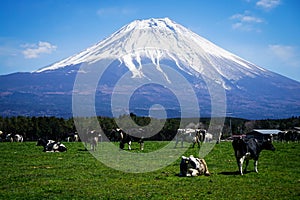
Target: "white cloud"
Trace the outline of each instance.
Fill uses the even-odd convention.
[[[280,0],[260,0],[256,3],[256,7],[257,6],[267,10],[270,10],[278,6],[281,2]]]
[[[22,51],[22,52],[25,58],[29,59],[36,58],[40,56],[40,54],[44,54],[45,53],[50,54],[54,51],[55,51],[57,47],[56,46],[49,43],[50,42],[45,42],[39,41],[39,43],[37,44],[26,44],[21,46],[26,49]]]
[[[293,46],[284,45],[280,45],[276,44],[277,45],[269,45],[269,49],[275,56],[286,64],[290,66],[300,67],[300,56],[297,55],[299,55],[297,52],[297,48]]]
[[[245,31],[253,31],[260,32],[260,30],[256,25],[264,22],[264,20],[260,18],[254,16],[248,11],[246,11],[242,14],[236,14],[230,17],[230,19],[234,21],[233,25],[232,23],[232,27],[233,29],[237,29]]]
[[[128,15],[132,14],[136,12],[134,9],[127,8],[113,7],[108,7],[106,8],[101,8],[98,10],[97,11],[97,15],[101,16],[112,15]]]
[[[240,21],[240,22],[253,23],[262,23],[263,21],[262,19],[252,16],[249,15],[245,13],[246,14],[236,14],[231,17],[231,19],[236,19]]]

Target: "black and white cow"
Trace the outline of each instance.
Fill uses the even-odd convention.
[[[78,142],[79,140],[79,135],[76,133],[69,133],[65,134],[65,140],[68,142]]]
[[[115,132],[117,133],[117,137],[120,142],[119,146],[121,150],[122,149],[123,150],[125,146],[125,144],[128,144],[128,150],[131,150],[131,146],[132,140],[131,136],[123,131],[122,129],[118,128],[117,128]]]
[[[17,142],[23,142],[23,136],[19,134],[15,134],[14,137],[14,141]]]
[[[13,134],[9,133],[11,134],[7,134],[6,137],[6,141],[9,142],[13,142],[14,141],[13,137],[14,139]]]
[[[232,144],[235,154],[236,160],[238,165],[239,171],[240,174],[243,175],[243,162],[246,161],[246,166],[244,170],[244,172],[246,172],[248,164],[249,164],[249,160],[252,159],[254,160],[254,169],[257,174],[258,172],[257,166],[258,164],[258,159],[261,151],[264,150],[270,150],[274,151],[276,149],[275,148],[272,143],[271,139],[261,141],[261,142],[254,138],[250,138],[249,140],[238,138],[234,140],[233,140]]]
[[[194,129],[188,128],[186,129],[179,129],[177,130],[176,139],[175,148],[176,148],[179,141],[181,141],[181,147],[183,147],[183,143],[184,141],[188,142],[192,142],[193,144],[192,148],[193,146],[193,149],[196,143],[198,144],[198,147],[200,147],[200,142],[203,142],[205,135],[206,131],[201,129]]]
[[[192,154],[188,157],[182,156],[181,162],[180,165],[180,172],[179,176],[196,176],[203,175],[210,176],[210,172],[209,171],[206,163],[204,159],[195,158]]]
[[[46,140],[41,138],[39,139],[38,140],[36,146],[42,146],[44,147],[43,151],[46,152],[63,152],[67,151],[67,148],[62,143],[54,141],[55,140]]]
[[[278,133],[278,140],[282,142],[284,142],[284,141],[289,143],[290,142],[299,142],[300,138],[300,131],[298,130],[289,130],[287,131],[283,131]]]
[[[23,136],[19,134],[13,134],[11,133],[6,136],[6,141],[11,142],[23,142]]]

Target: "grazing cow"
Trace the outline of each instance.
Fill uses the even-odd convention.
[[[43,151],[46,152],[63,152],[67,151],[67,148],[63,144],[59,142],[55,142],[54,140],[46,140],[41,138],[39,139],[38,140],[36,146],[42,146],[44,147]]]
[[[189,129],[178,129],[177,131],[176,138],[175,149],[180,139],[181,143],[181,147],[183,147],[183,143],[184,141],[191,142],[193,143],[193,147],[192,145],[193,149],[196,143],[198,144],[198,147],[200,147],[200,142],[203,142],[203,138],[205,137],[205,130],[199,129],[193,129],[187,128]]]
[[[204,159],[195,158],[192,154],[188,157],[182,156],[181,162],[180,165],[180,172],[179,176],[196,176],[203,175],[210,176],[210,172],[209,171],[206,163]]]
[[[250,159],[254,159],[254,169],[257,174],[258,172],[257,167],[258,163],[258,159],[261,151],[265,149],[266,150],[270,150],[274,151],[275,149],[271,141],[271,139],[265,140],[261,142],[254,138],[251,138],[247,141],[243,139],[239,138],[233,140],[232,145],[234,149],[235,155],[237,162],[240,174],[243,175],[243,168],[242,166],[244,161],[246,160],[246,166],[244,170],[245,173]]]
[[[131,150],[131,147],[132,139],[129,134],[125,133],[122,129],[118,128],[117,127],[116,132],[118,135],[118,136],[120,143],[119,147],[123,150],[125,146],[126,142],[128,145],[128,150]]]

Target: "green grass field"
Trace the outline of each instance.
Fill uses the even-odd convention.
[[[92,156],[88,151],[84,151],[83,143],[64,143],[69,151],[62,153],[42,153],[42,147],[36,146],[34,142],[26,142],[22,143],[0,143],[1,158],[0,163],[1,170],[0,189],[0,199],[126,199],[290,199],[300,199],[300,143],[273,143],[277,151],[262,151],[258,166],[259,174],[253,173],[253,160],[249,165],[249,172],[243,176],[237,175],[237,167],[230,141],[215,145],[213,151],[205,157],[211,176],[191,177],[178,177],[180,158],[169,166],[154,172],[144,173],[127,173],[115,170],[107,167]],[[145,152],[154,150],[164,145],[164,142],[145,142]],[[185,153],[187,157],[191,154],[197,156],[198,148],[190,149]],[[132,148],[137,148],[138,143],[134,143]]]

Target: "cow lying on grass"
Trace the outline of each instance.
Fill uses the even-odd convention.
[[[210,172],[209,171],[206,163],[204,159],[195,158],[193,155],[189,155],[191,156],[189,157],[182,156],[181,162],[180,165],[180,172],[179,176],[198,176],[203,175],[210,176]]]
[[[59,142],[55,142],[54,140],[47,140],[40,138],[37,142],[36,146],[42,146],[44,147],[43,151],[46,152],[63,152],[67,151],[67,148],[63,144]]]

